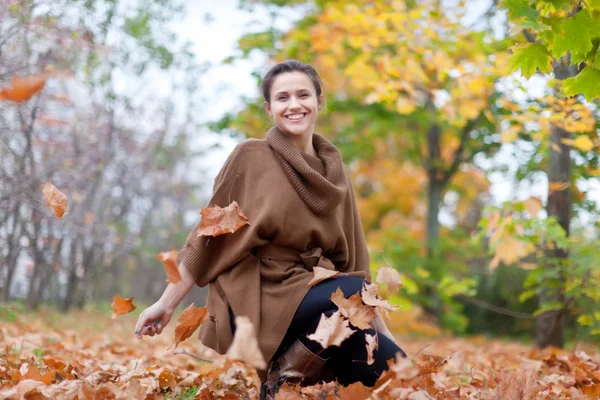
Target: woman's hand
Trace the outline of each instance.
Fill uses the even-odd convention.
[[[135,329],[134,333],[140,340],[143,335],[153,336],[156,334],[160,334],[164,328],[169,322],[175,309],[167,307],[160,300],[155,303],[144,310],[139,317]]]

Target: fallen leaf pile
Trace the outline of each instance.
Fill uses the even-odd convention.
[[[62,322],[42,320],[43,313],[36,318],[24,315],[15,322],[0,325],[0,399],[170,399],[258,399],[260,384],[255,368],[265,369],[267,365],[258,347],[255,328],[246,317],[236,317],[237,330],[229,350],[222,356],[194,341],[182,342],[189,338],[208,317],[208,310],[191,305],[160,335],[137,341],[132,331],[135,316],[128,314],[136,309],[132,298],[124,299],[114,296],[112,320],[103,312],[93,322],[89,313],[76,317],[77,329],[68,330]],[[344,388],[335,382],[325,382],[309,387],[283,385],[275,399],[407,399],[411,400],[450,399],[514,400],[600,398],[600,358],[597,353],[580,349],[572,353],[556,349],[536,350],[521,345],[473,338],[468,340],[454,339],[420,340],[399,338],[398,342],[409,357],[388,360],[389,369],[382,374],[373,389],[357,383]],[[379,296],[380,285],[386,285],[388,295],[402,286],[399,272],[388,266],[379,269],[376,283],[364,284],[362,291],[346,298],[339,288],[331,298],[339,309],[329,317],[323,315],[315,332],[307,337],[326,347],[341,345],[352,334],[365,334],[367,359],[354,361],[372,365],[379,338],[359,331],[369,328],[379,310],[384,316],[398,308]],[[214,236],[234,232],[249,222],[236,203],[232,202],[227,208],[202,209],[203,223],[197,236]],[[156,255],[164,264],[168,283],[177,284],[181,279],[177,267],[177,250]],[[60,219],[66,208],[66,198],[49,183],[43,191],[49,205]],[[316,267],[310,286],[343,274]],[[536,213],[536,204],[532,203],[529,212]],[[95,333],[89,326],[99,326]]]
[[[176,399],[257,399],[260,383],[254,369],[246,364],[227,359],[200,345],[197,339],[182,342],[176,350],[167,351],[174,334],[174,326],[169,325],[161,335],[137,341],[130,330],[136,317],[127,314],[116,321],[105,314],[85,312],[60,316],[45,311],[38,316],[24,316],[11,323],[3,321],[0,327],[0,399]],[[331,382],[303,388],[284,385],[277,399],[484,399],[594,399],[600,396],[600,356],[581,345],[573,352],[555,349],[537,350],[520,344],[486,340],[480,337],[466,339],[444,338],[426,340],[399,338],[399,342],[408,355],[407,359],[400,359],[381,377],[375,388],[366,388],[359,383],[344,388]],[[215,361],[211,363],[190,357],[188,353]]]

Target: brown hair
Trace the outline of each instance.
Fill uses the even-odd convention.
[[[264,77],[261,86],[262,93],[266,102],[270,103],[271,88],[274,81],[277,76],[283,73],[298,71],[307,75],[311,80],[315,88],[317,96],[320,96],[322,92],[322,81],[315,69],[311,65],[303,63],[294,59],[290,59],[277,64],[270,69]]]

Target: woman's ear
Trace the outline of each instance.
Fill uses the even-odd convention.
[[[264,101],[263,106],[265,110],[270,117],[272,117],[271,106],[267,101]]]
[[[320,110],[324,107],[325,103],[325,99],[323,94],[320,94],[318,98],[318,110]]]

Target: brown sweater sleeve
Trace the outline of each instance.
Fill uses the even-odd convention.
[[[212,237],[197,237],[196,231],[201,225],[201,218],[188,235],[185,245],[179,253],[179,259],[191,273],[197,285],[201,287],[206,285],[215,279],[219,274],[235,265],[249,254],[254,247],[263,245],[267,243],[267,239],[263,238],[265,230],[265,223],[268,219],[268,208],[264,193],[261,192],[256,183],[256,179],[260,179],[256,164],[249,161],[249,155],[254,149],[248,149],[242,142],[234,149],[215,179],[212,197],[209,202],[208,207],[215,206],[226,207],[233,201],[237,202],[240,208],[247,216],[250,224],[242,227],[235,232]]]

